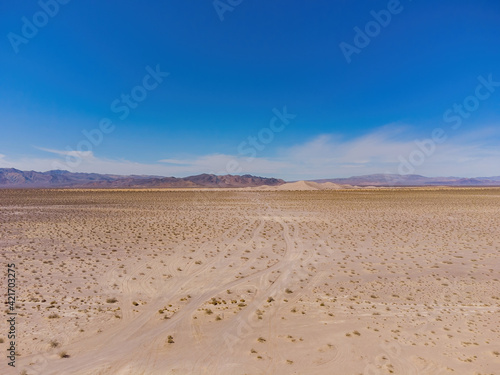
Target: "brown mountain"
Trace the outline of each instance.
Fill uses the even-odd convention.
[[[249,175],[223,175],[203,174],[181,178],[169,177],[136,175],[124,176],[120,175],[89,173],[77,173],[61,170],[54,170],[45,172],[23,171],[11,168],[0,168],[0,188],[50,188],[55,187],[116,188],[226,188],[267,186],[278,186],[284,184],[284,180],[273,178],[260,177]],[[378,174],[355,176],[347,178],[320,179],[311,181],[321,183],[329,182],[342,185],[365,186],[435,186],[439,185],[452,186],[500,186],[500,176],[492,177],[465,178],[459,177],[428,177],[417,175]]]
[[[67,171],[55,170],[45,172],[27,171],[23,171],[11,168],[0,168],[0,188],[7,188],[11,187],[20,188],[40,188],[63,187],[107,188],[175,188],[218,187],[251,187],[265,185],[270,185],[272,186],[284,184],[286,182],[280,179],[260,177],[249,175],[227,175],[219,176],[211,174],[204,174],[182,178],[170,177],[148,176],[136,176],[138,175],[124,176],[107,174],[87,173],[75,173]]]
[[[330,182],[340,184],[345,184],[357,186],[435,186],[439,185],[450,186],[500,186],[500,176],[492,177],[463,178],[461,177],[427,177],[419,175],[380,174],[373,174],[371,175],[355,176],[347,178],[340,178],[313,180],[313,181],[321,183],[326,182]]]

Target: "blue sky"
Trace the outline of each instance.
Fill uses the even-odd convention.
[[[413,173],[431,176],[500,176],[500,1],[374,1],[330,0],[300,1],[281,0],[153,1],[113,1],[43,0],[0,3],[0,74],[0,166],[31,170],[65,169],[88,172],[185,176],[199,173],[238,174],[248,173],[292,180],[349,176],[372,173]]]

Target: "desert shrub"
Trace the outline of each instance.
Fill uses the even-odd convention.
[[[55,340],[51,340],[50,343],[51,348],[55,348],[59,346],[59,342],[58,342]]]

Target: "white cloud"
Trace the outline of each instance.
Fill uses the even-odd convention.
[[[117,174],[136,174],[170,176],[184,176],[203,173],[228,174],[249,174],[280,177],[288,180],[338,177],[376,173],[398,173],[399,157],[408,158],[413,151],[419,150],[413,138],[408,138],[408,131],[404,127],[392,124],[353,139],[346,139],[337,135],[323,134],[301,144],[279,150],[274,157],[258,157],[251,159],[240,155],[214,154],[162,159],[154,163],[139,163],[127,160],[115,160],[96,157],[92,152],[65,151],[43,148],[39,149],[55,155],[47,158],[31,158],[27,157],[16,159],[0,154],[0,167],[12,167],[24,170],[36,170],[65,169],[81,172],[91,172]],[[439,144],[431,155],[427,156],[421,165],[416,165],[413,173],[429,176],[456,176],[473,177],[499,175],[500,153],[498,142],[500,130],[496,127],[488,127],[468,133],[449,134],[446,142]]]
[[[282,156],[295,165],[305,178],[311,178],[337,176],[349,176],[353,174],[392,173],[399,173],[400,157],[408,159],[414,151],[420,151],[416,143],[430,137],[421,137],[417,139],[409,139],[401,128],[384,127],[373,132],[353,139],[347,140],[330,135],[321,135],[308,142],[286,150]],[[447,134],[448,138],[443,144],[436,144],[435,150],[424,158],[422,163],[415,164],[413,173],[431,176],[484,176],[499,175],[500,153],[497,142],[492,142],[492,137],[498,141],[500,131],[491,129],[476,131],[469,134],[463,133],[455,138],[451,133]]]
[[[256,158],[250,162],[245,158],[221,154],[215,154],[189,158],[183,160],[175,159],[165,159],[155,163],[139,163],[127,160],[116,160],[96,157],[92,154],[78,155],[72,153],[68,154],[54,150],[47,151],[59,156],[48,158],[26,158],[13,159],[6,157],[0,159],[0,168],[16,168],[22,170],[30,170],[45,171],[55,169],[65,169],[74,172],[90,172],[110,174],[126,174],[172,176],[180,177],[184,176],[204,173],[225,174],[239,174],[248,173],[258,175],[267,175],[272,176],[278,173],[279,169],[284,167],[291,168],[286,163],[262,158]],[[228,168],[228,163],[235,166]]]
[[[238,174],[245,173],[261,175],[272,175],[277,173],[280,169],[293,167],[290,163],[276,159],[262,158],[255,158],[251,159],[246,157],[221,154],[212,154],[184,159],[165,159],[159,160],[159,162],[177,165],[181,169],[188,169],[193,172],[202,173],[229,174]]]
[[[71,156],[82,159],[90,159],[94,157],[93,152],[91,151],[85,151],[65,150],[57,150],[44,148],[40,147],[36,147],[37,149],[51,153],[64,156]]]

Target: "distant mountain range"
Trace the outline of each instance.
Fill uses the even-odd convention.
[[[221,188],[252,187],[266,185],[272,186],[284,184],[286,182],[280,179],[259,177],[248,175],[227,175],[219,176],[211,174],[204,174],[182,178],[153,176],[142,176],[134,175],[126,176],[106,174],[86,173],[73,173],[68,171],[54,170],[45,172],[23,171],[11,168],[0,168],[0,187],[6,188],[10,187],[37,188],[68,187],[101,188],[194,188],[207,187],[212,188],[217,187]]]
[[[0,188],[67,188],[71,187],[94,188],[215,188],[229,188],[266,186],[278,186],[286,183],[281,179],[260,177],[249,175],[223,175],[203,174],[181,178],[171,177],[132,175],[126,176],[120,175],[89,173],[77,173],[61,170],[54,170],[45,172],[23,171],[11,168],[0,168]],[[494,186],[500,186],[500,176],[492,177],[463,178],[459,177],[427,177],[418,175],[374,174],[373,175],[355,176],[347,178],[309,180],[318,183],[330,183],[342,185],[363,186]]]
[[[461,177],[427,177],[419,175],[380,174],[371,174],[373,175],[356,176],[345,178],[324,179],[314,180],[312,181],[320,183],[330,182],[338,184],[344,184],[356,186],[500,186],[500,176],[492,177],[463,178]]]

